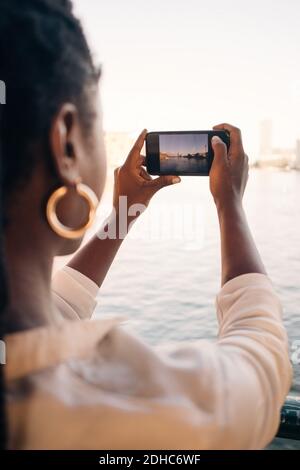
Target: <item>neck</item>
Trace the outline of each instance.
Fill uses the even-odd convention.
[[[53,323],[54,319],[54,311],[51,293],[51,280],[53,259],[54,255],[40,230],[33,232],[26,225],[22,224],[18,227],[11,225],[7,230],[5,242],[6,254],[6,261],[9,290],[9,304],[7,318],[7,333],[28,329]]]

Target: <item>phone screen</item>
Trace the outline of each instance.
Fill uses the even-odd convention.
[[[159,134],[159,147],[160,169],[160,174],[182,174],[186,173],[191,174],[208,174],[209,168],[209,149],[208,134],[202,133],[190,133],[184,134],[166,133],[164,134]]]

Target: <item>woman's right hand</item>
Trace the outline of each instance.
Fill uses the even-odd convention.
[[[222,285],[234,278],[241,275],[251,273],[258,273],[267,274],[256,247],[246,220],[246,216],[242,206],[242,200],[248,177],[248,158],[244,151],[242,141],[240,130],[228,124],[222,124],[214,127],[215,130],[227,130],[230,134],[230,147],[228,152],[225,144],[218,138],[213,138],[214,161],[210,173],[210,188],[217,207],[220,227],[221,241],[222,275]]]
[[[218,209],[234,204],[241,204],[248,177],[248,158],[244,151],[243,146],[241,132],[238,128],[228,124],[221,124],[213,127],[214,130],[227,130],[230,134],[230,147],[228,153],[225,143],[219,138],[215,136],[212,139],[212,145],[214,153],[214,158],[210,174],[210,189]]]

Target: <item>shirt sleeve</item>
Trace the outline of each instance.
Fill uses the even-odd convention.
[[[73,320],[91,318],[94,310],[97,304],[96,298],[99,290],[98,286],[90,279],[76,270],[67,266],[66,266],[55,274],[52,280],[52,291],[55,304],[59,312],[64,319]]]
[[[75,365],[73,371],[82,378],[82,413],[70,407],[70,429],[79,431],[74,437],[74,447],[81,446],[88,448],[113,448],[160,449],[263,449],[273,438],[278,428],[281,407],[291,385],[292,371],[288,353],[287,335],[282,322],[282,308],[271,282],[266,275],[252,273],[240,276],[225,284],[216,298],[216,307],[219,324],[218,339],[214,342],[202,340],[182,343],[173,346],[152,348],[132,332],[128,324],[113,327],[98,344],[92,360]],[[65,268],[54,277],[53,291],[63,315],[70,318],[85,318],[90,316],[96,304],[97,286],[84,276],[70,268]],[[92,389],[99,398],[99,388],[109,401],[104,410],[94,404],[87,404],[91,399]],[[112,428],[110,433],[107,421],[103,420],[103,413],[108,413]],[[90,431],[86,437],[81,433],[84,422]],[[79,393],[80,387],[71,387]]]
[[[288,355],[287,336],[281,320],[281,305],[268,278],[261,274],[246,274],[229,281],[217,296],[217,313],[219,321],[219,333],[217,342],[201,341],[183,343],[171,348],[151,348],[129,331],[126,325],[114,327],[99,344],[95,372],[102,389],[116,396],[127,397],[123,429],[129,442],[135,442],[136,448],[253,449],[263,448],[271,441],[278,429],[280,410],[291,383],[291,368]],[[119,409],[118,418],[118,427],[114,432],[117,439],[122,436],[122,415]],[[97,429],[92,440],[96,443]],[[127,413],[131,407],[133,413]]]

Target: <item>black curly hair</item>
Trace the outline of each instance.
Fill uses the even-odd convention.
[[[45,158],[50,170],[54,172],[49,146],[49,132],[52,121],[62,104],[68,102],[75,104],[84,130],[88,133],[94,118],[93,91],[98,83],[100,71],[94,64],[81,24],[74,15],[71,0],[0,0],[0,79],[6,84],[6,105],[0,105],[0,147],[2,210],[9,194],[28,179],[36,164],[38,158]],[[0,253],[0,278],[1,290],[0,309],[1,313],[0,328],[1,340],[5,335],[5,306],[7,302],[7,290],[5,286],[5,273],[3,261],[4,253]],[[3,372],[4,367],[0,366],[0,444],[3,449],[6,445],[5,407]],[[45,151],[41,157],[32,151],[32,146],[37,143],[42,144]],[[1,233],[2,231],[3,217],[1,217]]]

